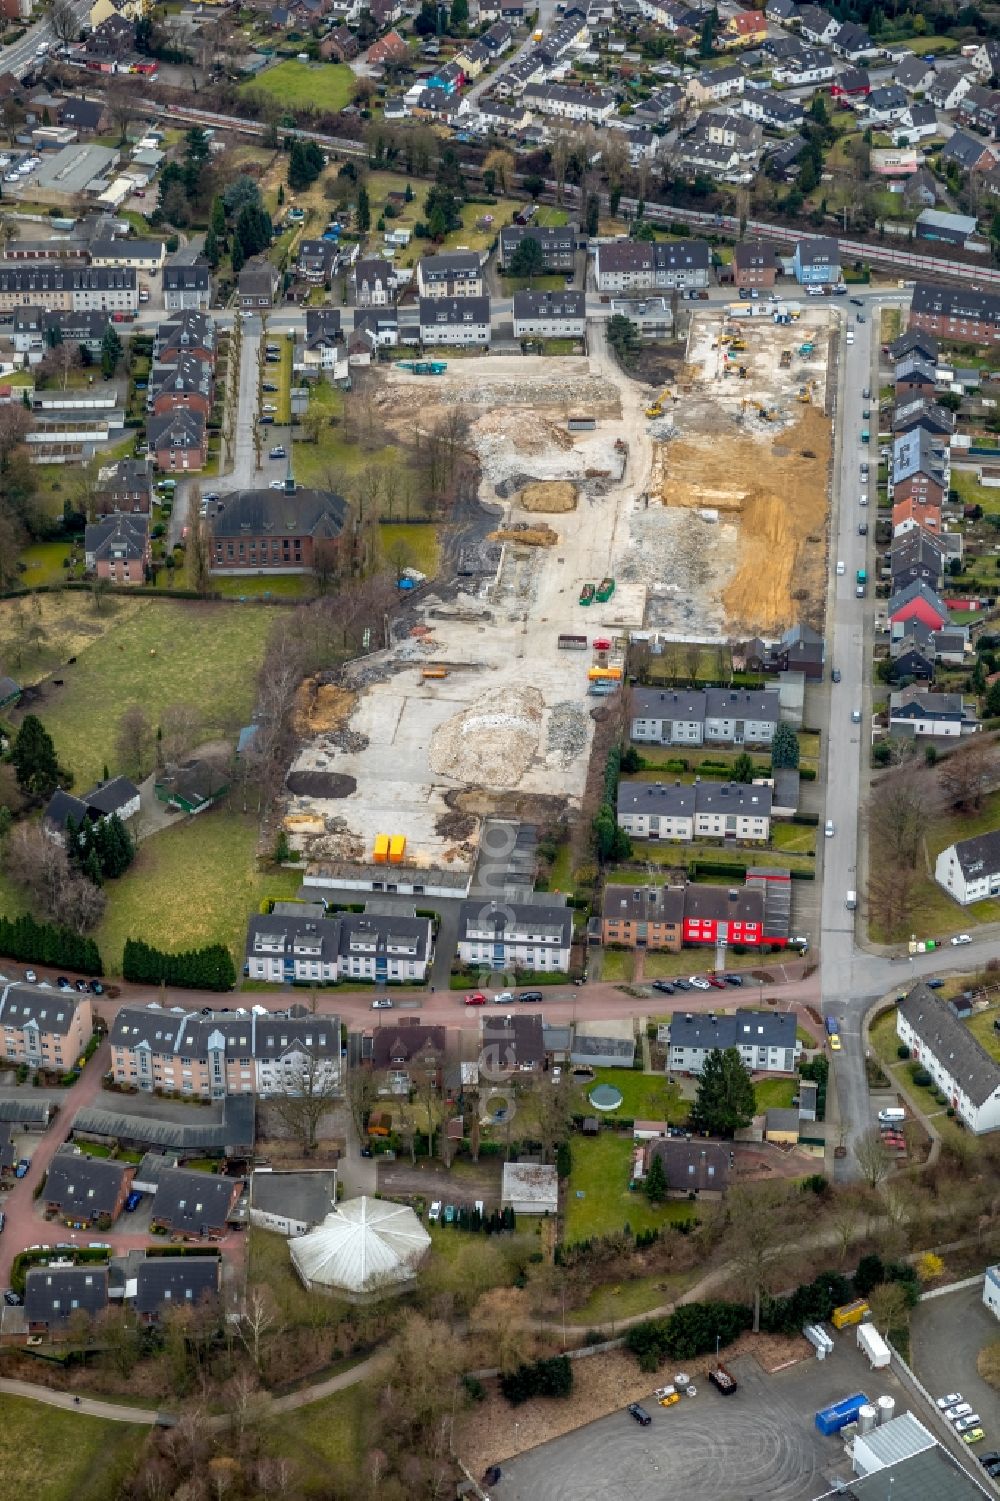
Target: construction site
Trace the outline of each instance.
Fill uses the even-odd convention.
[[[695,312],[677,388],[655,393],[624,376],[594,325],[588,358],[475,357],[453,361],[431,378],[409,371],[388,371],[378,397],[389,431],[432,421],[456,402],[464,407],[481,477],[479,497],[495,519],[478,563],[426,590],[389,649],[346,668],[325,717],[304,712],[305,741],[290,776],[286,827],[293,844],[327,868],[372,863],[380,837],[406,836],[396,848],[401,881],[408,870],[445,873],[458,888],[472,872],[483,811],[531,818],[534,808],[578,808],[584,792],[595,723],[622,688],[628,632],[645,629],[708,641],[779,631],[801,619],[822,625],[830,452],[827,377],[832,320],[826,309],[809,307],[778,323],[771,316],[733,319],[720,311]]]

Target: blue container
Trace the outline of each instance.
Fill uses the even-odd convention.
[[[835,1434],[857,1418],[861,1408],[870,1401],[864,1393],[856,1393],[815,1413],[815,1423],[820,1432],[827,1436]]]

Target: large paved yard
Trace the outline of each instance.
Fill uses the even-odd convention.
[[[911,1321],[911,1353],[913,1371],[934,1397],[959,1391],[981,1416],[986,1434],[985,1443],[979,1448],[1000,1449],[1000,1395],[979,1376],[976,1363],[978,1354],[984,1346],[1000,1338],[1000,1325],[982,1300],[982,1283],[976,1286],[926,1300],[914,1310]]]
[[[809,1501],[830,1489],[835,1476],[847,1480],[851,1472],[840,1441],[822,1436],[813,1423],[816,1409],[860,1389],[873,1400],[885,1392],[897,1398],[897,1413],[910,1406],[898,1381],[888,1372],[871,1373],[851,1342],[838,1339],[835,1353],[824,1363],[806,1361],[770,1377],[748,1356],[729,1363],[740,1387],[732,1398],[723,1398],[707,1383],[700,1383],[698,1396],[671,1409],[661,1409],[651,1397],[644,1404],[653,1417],[651,1427],[642,1428],[623,1410],[527,1453],[503,1467],[503,1478],[495,1490],[495,1501],[604,1501],[612,1495],[633,1501],[663,1501],[667,1496],[699,1501]],[[650,1388],[671,1378],[667,1371],[658,1379],[650,1378]]]

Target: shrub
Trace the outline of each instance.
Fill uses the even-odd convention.
[[[515,1371],[502,1375],[500,1379],[501,1392],[512,1405],[518,1405],[536,1396],[551,1397],[569,1397],[573,1388],[573,1375],[571,1363],[564,1355],[520,1365]]]
[[[913,1083],[919,1087],[927,1087],[931,1085],[932,1081],[930,1073],[923,1067],[915,1067],[912,1072],[912,1077]]]
[[[906,1044],[900,1043],[897,1047],[897,1056],[900,1060],[907,1061],[910,1057],[910,1049]]]

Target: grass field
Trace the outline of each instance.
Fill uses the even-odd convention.
[[[676,1084],[668,1084],[663,1073],[644,1073],[627,1069],[599,1069],[594,1070],[594,1079],[579,1086],[577,1108],[585,1113],[591,1113],[587,1098],[596,1083],[610,1084],[623,1094],[622,1105],[615,1110],[602,1113],[612,1120],[617,1118],[662,1120],[676,1125],[687,1119],[689,1102],[683,1099]]]
[[[126,937],[139,937],[162,949],[177,951],[217,942],[229,946],[240,971],[247,921],[265,894],[278,898],[295,896],[302,879],[294,870],[261,874],[256,868],[257,821],[255,816],[230,813],[222,806],[145,839],[131,868],[120,880],[107,883],[108,908],[95,935],[109,973],[120,973],[122,951]]]
[[[650,1203],[643,1192],[629,1190],[633,1147],[632,1137],[603,1131],[597,1138],[574,1137],[572,1143],[573,1164],[566,1195],[564,1239],[569,1243],[620,1230],[627,1222],[635,1232],[655,1228],[694,1217],[695,1209],[688,1201],[672,1201],[658,1206]]]
[[[870,1036],[873,1048],[895,1086],[932,1121],[933,1125],[946,1140],[961,1137],[972,1143],[976,1140],[948,1117],[946,1107],[937,1102],[932,1089],[916,1086],[911,1076],[911,1063],[899,1060],[897,1054],[898,1041],[894,1009],[882,1014],[870,1029]]]
[[[74,772],[77,788],[86,788],[99,777],[105,764],[115,771],[115,739],[121,715],[130,705],[141,704],[155,729],[158,714],[171,703],[197,704],[204,713],[203,738],[232,733],[246,720],[252,706],[254,678],[267,634],[276,617],[271,610],[167,600],[126,601],[120,605],[117,598],[104,605],[109,617],[103,634],[75,650],[76,665],[64,667],[64,687],[46,686],[42,701],[31,706],[52,734],[60,760]],[[71,596],[86,625],[104,622],[85,595]]]
[[[815,854],[818,829],[814,826],[804,825],[775,821],[772,825],[772,847],[777,850],[800,854]]]
[[[401,452],[393,445],[366,448],[362,444],[349,441],[343,434],[344,393],[321,380],[310,391],[310,407],[317,406],[328,416],[332,425],[324,427],[317,442],[295,441],[293,460],[295,479],[302,485],[336,486],[342,479],[356,475],[368,466],[380,470],[401,466]]]
[[[137,1426],[80,1415],[19,1398],[3,1398],[3,1420],[0,1424],[0,1471],[4,1478],[4,1493],[13,1499],[31,1497],[33,1501],[115,1501],[124,1478],[137,1461],[147,1430]]]
[[[968,1029],[995,1060],[1000,1061],[1000,1036],[993,1024],[1000,1016],[1000,1007],[992,1005],[989,1009],[975,1014],[967,1022]]]
[[[393,566],[402,561],[402,566],[414,568],[430,577],[436,574],[439,562],[440,551],[436,529],[432,524],[382,524],[379,532],[383,555]]]
[[[304,63],[297,60],[287,60],[267,69],[241,88],[244,93],[263,93],[271,95],[281,104],[299,108],[311,106],[325,111],[340,111],[350,102],[356,81],[348,65],[328,63]]]
[[[798,1088],[797,1080],[780,1078],[759,1081],[754,1084],[755,1103],[757,1114],[773,1108],[791,1108],[793,1097],[797,1092]]]
[[[605,1286],[596,1289],[583,1305],[567,1314],[567,1322],[577,1327],[611,1322],[650,1311],[677,1298],[699,1278],[700,1270],[672,1275],[654,1274],[633,1278],[619,1285]]]
[[[282,1416],[279,1421],[265,1425],[262,1429],[267,1452],[293,1460],[296,1474],[296,1490],[300,1484],[306,1497],[325,1497],[335,1493],[358,1494],[351,1488],[357,1481],[365,1446],[366,1418],[374,1411],[372,1395],[362,1382],[327,1398]]]
[[[601,955],[600,962],[600,976],[602,981],[612,983],[631,981],[634,970],[635,957],[631,951],[624,950],[604,949]]]
[[[64,567],[64,561],[71,557],[72,547],[66,540],[31,544],[21,554],[20,561],[25,569],[21,575],[21,583],[28,588],[50,585],[82,574],[82,567],[77,574],[73,569]],[[82,548],[77,554],[82,564]]]
[[[884,935],[876,922],[871,922],[870,931],[874,941],[898,940],[915,932],[920,938],[941,937],[1000,920],[1000,900],[986,900],[960,908],[929,874],[925,862],[920,862],[907,916],[897,933]],[[955,840],[974,837],[994,830],[1000,820],[1000,791],[984,797],[981,809],[974,813],[940,817],[929,823],[924,837],[930,869],[933,870],[938,854]]]

